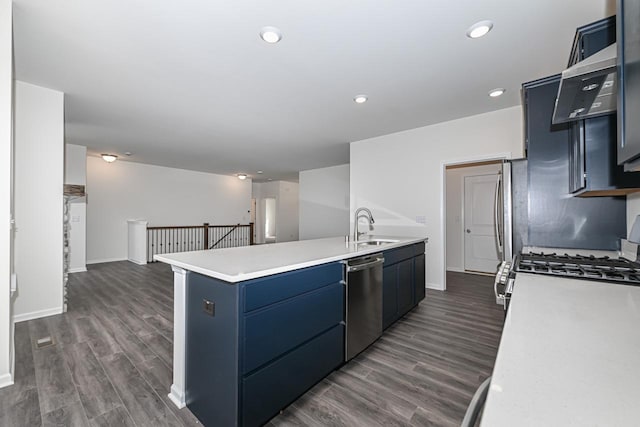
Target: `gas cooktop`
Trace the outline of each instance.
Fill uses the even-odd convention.
[[[597,280],[624,283],[631,285],[640,285],[640,263],[630,261],[624,258],[613,258],[606,256],[601,257],[590,255],[574,255],[550,253],[539,253],[532,252],[518,254],[515,261],[515,272],[521,272],[570,277],[580,279]]]

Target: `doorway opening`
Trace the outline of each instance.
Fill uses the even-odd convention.
[[[264,226],[264,243],[276,243],[276,198],[265,198],[264,201],[265,205]]]
[[[495,275],[502,259],[502,255],[497,228],[501,220],[502,210],[500,201],[502,198],[500,182],[503,159],[468,162],[444,165],[444,230],[445,256],[444,263],[445,289],[447,271],[487,275]]]

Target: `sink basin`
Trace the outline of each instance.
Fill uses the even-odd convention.
[[[379,246],[398,242],[398,240],[384,239],[373,239],[369,240],[359,241],[357,243],[358,246]]]

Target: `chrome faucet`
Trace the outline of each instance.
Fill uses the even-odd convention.
[[[356,243],[361,235],[366,233],[358,231],[358,226],[359,214],[362,210],[368,215],[361,215],[368,219],[370,227],[375,221],[370,210],[365,207],[361,207],[355,210],[354,217],[354,230],[353,239]]]

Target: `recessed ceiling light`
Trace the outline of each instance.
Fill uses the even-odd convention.
[[[367,102],[368,98],[366,95],[358,95],[353,98],[353,99],[355,103],[361,104]]]
[[[124,154],[127,156],[131,156],[133,154],[130,152],[125,152]]]
[[[260,33],[260,37],[266,42],[272,44],[279,42],[282,38],[282,34],[278,28],[270,26],[266,26],[261,29]]]
[[[247,175],[245,174],[240,173],[242,174],[237,174],[237,177],[241,180],[245,180],[247,177]]]
[[[263,174],[263,172],[264,171],[261,170],[257,171],[257,174]]]
[[[494,98],[498,97],[502,95],[506,92],[506,89],[502,88],[498,88],[491,90],[488,94],[489,96]]]
[[[107,162],[110,163],[111,163],[117,160],[118,156],[113,154],[101,154],[102,159]]]
[[[487,34],[491,30],[493,26],[492,22],[488,20],[484,20],[474,24],[468,29],[466,34],[470,38],[478,38],[482,37]]]

